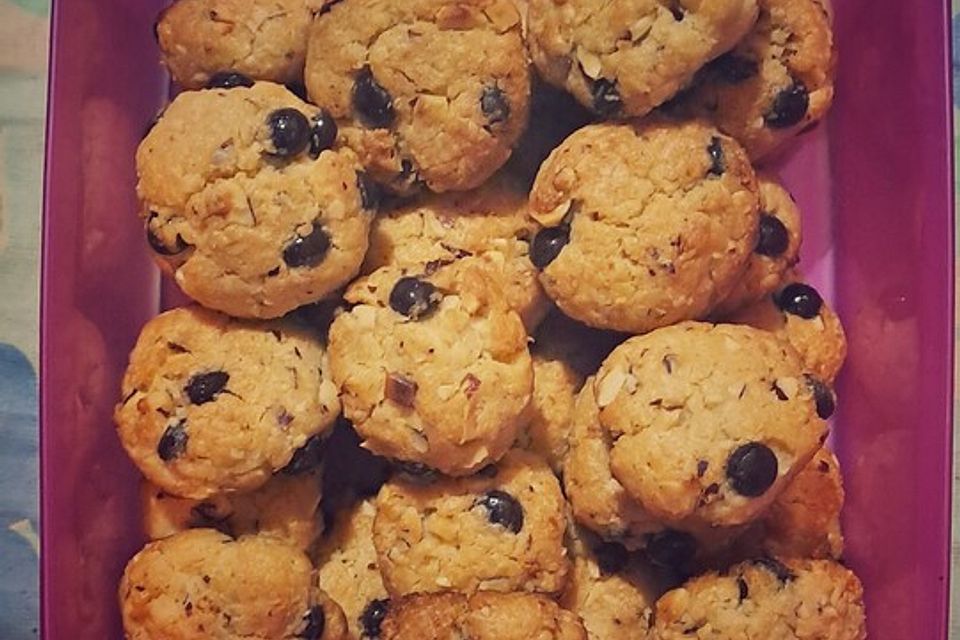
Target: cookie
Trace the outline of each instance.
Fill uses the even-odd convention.
[[[548,311],[549,302],[538,280],[538,273],[529,259],[530,242],[540,227],[527,214],[527,195],[511,186],[506,179],[498,178],[473,191],[427,196],[414,203],[380,216],[373,222],[369,249],[362,269],[366,273],[387,265],[425,268],[432,264],[478,264],[487,269],[502,287],[507,304],[520,314],[528,331],[532,332]]]
[[[511,0],[409,0],[403,3],[380,0],[355,0],[334,4],[316,19],[310,33],[304,81],[312,101],[328,109],[341,125],[345,141],[354,148],[375,179],[394,192],[408,192],[422,184],[436,192],[467,190],[479,186],[505,163],[527,123],[530,89],[528,65],[521,36],[521,19]]]
[[[391,603],[382,625],[381,640],[552,640],[587,640],[582,624],[575,615],[562,609],[554,602],[542,596],[519,593],[478,593],[471,596],[451,592],[447,593],[412,595]]]
[[[781,493],[800,469],[810,460],[827,435],[827,426],[818,414],[817,386],[805,378],[798,355],[787,345],[769,333],[746,326],[681,323],[629,340],[614,350],[598,372],[594,384],[600,422],[610,442],[610,470],[631,498],[667,524],[697,523],[708,526],[742,525],[756,518]]]
[[[149,539],[165,538],[187,529],[200,528],[216,529],[232,537],[262,533],[279,538],[304,551],[309,551],[323,529],[320,513],[321,485],[319,473],[315,471],[301,474],[278,473],[257,490],[246,493],[218,494],[204,500],[192,500],[171,495],[145,480],[141,487],[141,500],[145,533]]]
[[[755,175],[740,145],[702,122],[674,123],[654,121],[645,123],[591,125],[577,131],[559,146],[540,169],[530,197],[531,215],[544,226],[531,245],[531,260],[541,271],[541,281],[547,293],[568,316],[594,327],[639,334],[684,320],[702,318],[732,290],[756,244],[759,202]]]
[[[768,157],[790,139],[814,125],[825,116],[833,100],[836,56],[829,16],[822,0],[759,0],[760,15],[751,32],[731,51],[716,59],[699,74],[692,89],[677,101],[676,109],[680,114],[708,117],[723,131],[739,140],[755,162]]]
[[[532,397],[524,418],[525,426],[518,441],[520,446],[535,453],[544,459],[554,471],[559,473],[569,447],[569,437],[577,394],[585,379],[568,363],[561,359],[551,359],[535,354],[533,358],[534,384]]]
[[[657,602],[655,620],[651,637],[655,640],[702,638],[739,638],[763,640],[796,639],[865,640],[866,634],[861,583],[851,571],[832,561],[818,560],[777,560],[765,558],[740,564],[721,574],[711,573],[695,579],[679,589],[667,593]]]
[[[828,305],[815,288],[800,281],[794,273],[785,278],[789,284],[758,302],[725,317],[724,321],[751,326],[771,332],[791,345],[800,355],[806,371],[828,385],[832,385],[843,366],[847,352],[847,342],[845,332],[838,316]],[[827,418],[834,412],[828,389],[822,392],[824,403],[823,412]]]
[[[325,536],[317,552],[317,578],[320,589],[326,592],[343,609],[351,639],[376,638],[379,623],[382,619],[388,597],[380,573],[372,537],[373,523],[376,511],[371,500],[364,500],[338,515],[335,524]]]
[[[281,83],[301,82],[306,53],[308,28],[314,15],[326,4],[324,0],[179,0],[162,11],[155,26],[155,32],[166,68],[175,82],[186,89],[199,89],[210,85],[233,86],[237,84],[252,84],[253,80],[266,80]]]
[[[568,546],[571,552],[573,567],[566,587],[559,601],[563,607],[580,617],[590,640],[647,640],[652,608],[662,591],[661,584],[662,580],[654,566],[644,561],[640,554],[632,553],[617,542],[605,542],[578,528],[571,526]]]
[[[760,300],[782,286],[790,271],[798,263],[801,240],[801,214],[791,195],[772,177],[760,175],[759,180],[761,210],[757,242],[748,261],[746,269],[730,292],[713,311],[713,315],[720,317],[731,314]]]
[[[439,266],[434,270],[415,271],[386,267],[352,284],[345,297],[354,307],[337,318],[330,329],[329,347],[332,376],[341,390],[345,416],[351,420],[369,450],[392,459],[424,465],[449,475],[467,475],[499,459],[514,442],[532,390],[532,368],[524,327],[517,313],[507,308],[497,287],[492,287],[485,269],[455,269]]]
[[[660,2],[653,0],[621,0],[600,5],[588,0],[530,0],[528,11],[528,44],[533,61],[545,80],[570,92],[584,105],[603,117],[642,117],[685,87],[704,64],[734,46],[753,26],[758,10],[756,0],[714,0],[708,3],[692,2]]]
[[[282,640],[301,638],[336,640],[345,638],[342,612],[313,585],[313,569],[308,557],[296,548],[270,536],[247,536],[236,540],[211,529],[193,529],[149,544],[127,564],[118,590],[125,634],[131,640],[173,640],[251,637]]]
[[[565,503],[558,481],[543,461],[529,452],[515,450],[508,453],[498,464],[471,477],[418,482],[399,479],[387,483],[378,496],[373,536],[385,585],[393,596],[451,590],[468,593],[480,591],[556,593],[562,589],[569,568],[563,544],[565,524]]]
[[[296,451],[331,427],[340,409],[336,387],[327,376],[327,358],[323,346],[311,336],[282,322],[256,322],[237,320],[196,306],[166,311],[145,325],[131,354],[122,385],[122,399],[113,412],[120,439],[128,454],[146,478],[166,492],[180,497],[202,500],[223,492],[255,490],[293,461]]]
[[[302,101],[281,86],[262,82],[249,87],[180,93],[141,144],[137,153],[138,190],[149,243],[160,266],[172,274],[183,292],[205,306],[239,317],[274,318],[333,293],[356,275],[364,257],[372,214],[372,188],[350,150],[333,150],[337,130],[329,115]]]

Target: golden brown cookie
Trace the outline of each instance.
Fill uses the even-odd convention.
[[[310,33],[305,80],[312,101],[328,109],[341,124],[345,141],[354,148],[375,179],[392,191],[407,192],[422,183],[435,192],[469,189],[479,186],[505,163],[527,123],[530,82],[527,60],[521,36],[521,20],[512,0],[408,0],[401,2],[382,0],[355,0],[335,3],[315,21]]]
[[[732,290],[756,244],[759,202],[756,178],[740,145],[701,122],[675,123],[653,121],[647,123],[590,125],[574,133],[555,150],[541,168],[530,196],[531,215],[544,226],[531,245],[531,260],[540,270],[545,290],[565,314],[596,328],[640,333],[688,319],[702,318]]]

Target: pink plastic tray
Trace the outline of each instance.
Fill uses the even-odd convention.
[[[781,168],[806,214],[805,270],[837,306],[850,332],[850,359],[839,387],[841,409],[834,432],[847,480],[847,561],[864,578],[871,636],[874,640],[945,639],[947,618],[953,335],[953,226],[947,2],[837,0],[835,10],[841,54],[837,103],[826,127],[820,127]],[[133,153],[145,128],[163,102],[167,88],[150,31],[161,0],[62,0],[55,2],[43,254],[41,430],[42,444],[42,633],[47,639],[100,640],[121,637],[115,598],[116,585],[126,559],[138,549],[137,475],[121,451],[110,420],[121,372],[140,326],[159,309],[160,288],[135,211]]]

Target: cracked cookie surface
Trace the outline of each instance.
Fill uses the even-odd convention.
[[[862,587],[854,574],[835,562],[824,560],[777,560],[766,558],[738,564],[722,574],[712,573],[696,578],[683,587],[667,593],[657,602],[655,620],[651,636],[653,640],[736,638],[775,640],[864,640],[866,636]]]
[[[819,414],[815,389],[804,377],[798,355],[789,346],[768,333],[748,327],[687,322],[627,340],[607,358],[592,384],[601,438],[599,446],[609,449],[609,469],[627,497],[660,522],[681,528],[737,526],[754,520],[768,507],[816,452],[828,432]]]
[[[281,83],[301,82],[306,53],[308,28],[315,14],[326,4],[325,0],[178,0],[163,11],[157,19],[156,34],[165,65],[175,82],[187,89],[198,89],[206,86],[220,74],[238,73],[254,80],[266,80]]]
[[[353,283],[344,296],[353,309],[341,314],[331,326],[329,344],[332,377],[341,390],[344,412],[372,452],[401,461],[425,465],[448,475],[467,475],[500,458],[514,442],[532,390],[532,368],[525,329],[518,315],[504,304],[499,287],[493,286],[486,272],[481,268],[455,269],[443,266],[432,272],[385,267]]]
[[[569,568],[563,544],[565,524],[565,504],[559,483],[547,465],[535,455],[525,451],[513,450],[494,466],[468,478],[438,479],[432,483],[414,482],[397,479],[386,484],[377,497],[377,513],[373,532],[384,583],[393,595],[453,590],[465,593],[479,591],[556,593],[562,589]]]
[[[122,383],[122,398],[114,414],[121,442],[142,473],[161,489],[177,496],[201,500],[225,491],[250,491],[264,485],[274,473],[288,465],[307,440],[331,428],[340,408],[336,388],[328,376],[325,349],[311,335],[282,322],[255,322],[236,320],[196,306],[167,311],[149,322],[141,332]]]
[[[313,23],[304,78],[312,101],[328,109],[341,122],[344,139],[355,149],[376,180],[395,192],[408,192],[422,183],[434,191],[466,190],[479,186],[505,163],[527,123],[530,92],[528,64],[522,40],[520,16],[511,0],[408,0],[402,3],[385,0],[354,0],[334,4]]]
[[[585,106],[602,116],[643,116],[684,88],[704,64],[735,45],[750,29],[757,15],[757,0],[713,0],[709,2],[649,0],[616,0],[600,3],[590,0],[530,0],[527,14],[529,47],[533,61],[544,78],[554,85],[566,88]]]
[[[538,273],[529,259],[529,244],[539,227],[528,215],[527,196],[501,178],[496,178],[477,190],[425,196],[414,203],[378,216],[371,229],[370,244],[362,270],[368,273],[378,268],[389,265],[425,268],[432,263],[436,265],[474,263],[486,268],[501,284],[507,304],[521,315],[528,332],[532,332],[547,313],[549,302],[538,280]]]
[[[309,558],[296,548],[269,536],[248,536],[235,540],[211,529],[195,529],[150,543],[127,563],[119,590],[119,597],[126,637],[132,640],[225,640],[241,637],[283,640],[309,637],[318,640],[344,640],[343,614],[336,605],[317,590],[312,577],[313,570]]]
[[[759,161],[774,152],[786,142],[824,117],[833,100],[834,88],[833,80],[836,57],[829,15],[822,0],[759,0],[760,15],[751,32],[731,51],[718,58],[699,74],[691,90],[678,98],[675,108],[682,114],[708,117],[723,131],[739,140],[747,150],[752,160]]]
[[[530,196],[531,215],[545,227],[531,245],[531,259],[541,270],[541,280],[547,293],[567,315],[596,328],[640,333],[683,320],[701,318],[729,292],[744,269],[756,241],[759,201],[756,177],[740,145],[702,122],[674,123],[654,121],[645,123],[591,125],[577,131],[559,146],[542,166]]]
[[[519,593],[479,593],[469,596],[452,592],[408,596],[393,603],[383,623],[381,640],[588,640],[584,630],[576,615],[561,608],[554,602],[542,596]]]
[[[182,291],[203,305],[239,317],[277,318],[297,307],[317,301],[345,284],[357,273],[367,248],[371,205],[355,155],[348,150],[327,148],[320,110],[304,102],[279,85],[262,82],[250,87],[182,93],[175,99],[137,149],[138,190],[149,243],[160,266],[172,274]]]

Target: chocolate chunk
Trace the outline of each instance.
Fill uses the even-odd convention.
[[[330,236],[319,222],[314,222],[311,231],[305,236],[296,236],[284,249],[282,255],[284,261],[290,268],[314,267],[321,263],[326,256],[331,246]]]
[[[181,420],[175,424],[170,425],[166,428],[159,441],[157,448],[158,455],[162,461],[168,462],[182,455],[186,450],[188,439],[188,435],[185,430],[186,426],[186,420]]]
[[[760,217],[758,240],[754,251],[758,254],[770,257],[776,257],[782,255],[787,249],[789,245],[789,233],[783,222],[775,216],[764,212]]]
[[[393,310],[414,320],[418,320],[432,313],[437,307],[442,297],[432,283],[415,277],[407,276],[398,280],[391,292],[389,299],[389,304]]]
[[[501,490],[491,490],[476,501],[474,506],[480,506],[486,510],[488,519],[492,524],[499,525],[516,534],[522,530],[524,523],[524,511],[522,506],[516,498]]]
[[[369,66],[364,66],[356,77],[352,96],[354,108],[363,123],[367,126],[373,128],[386,128],[392,124],[396,116],[391,95],[376,81]]]
[[[223,371],[214,371],[194,375],[183,389],[193,405],[202,405],[215,400],[217,396],[224,390],[230,378],[229,374]]]
[[[570,238],[570,228],[564,224],[556,227],[547,227],[538,232],[531,244],[530,253],[530,258],[535,267],[542,270],[554,261],[569,242]]]
[[[792,283],[786,287],[776,296],[775,301],[781,310],[805,319],[811,319],[817,316],[820,312],[823,304],[823,300],[819,293],[811,286],[801,283]]]
[[[311,132],[311,126],[306,116],[298,110],[293,108],[282,108],[273,112],[268,116],[267,123],[273,148],[270,155],[281,158],[291,158],[306,150],[310,142]]]
[[[737,448],[727,460],[726,473],[734,490],[741,495],[748,497],[757,497],[764,494],[776,481],[778,473],[778,461],[776,456],[770,448],[760,442],[751,442]]]

